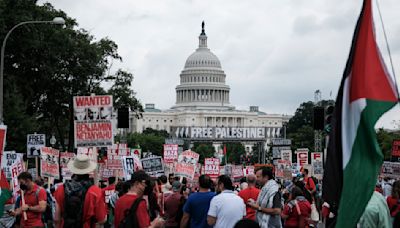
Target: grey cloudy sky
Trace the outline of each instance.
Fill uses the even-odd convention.
[[[114,62],[113,69],[121,68],[132,72],[135,76],[133,87],[142,103],[155,103],[157,108],[166,109],[174,105],[175,99],[175,87],[179,82],[179,75],[188,56],[197,48],[201,25],[201,20],[205,20],[209,47],[219,58],[227,77],[227,83],[231,88],[231,103],[240,109],[247,109],[251,105],[259,105],[260,109],[268,113],[293,114],[301,102],[313,100],[315,90],[321,90],[323,99],[335,99],[347,58],[354,29],[362,4],[362,0],[255,0],[251,1],[235,0],[70,0],[50,0],[51,4],[64,11],[72,18],[76,18],[80,28],[87,30],[98,39],[108,37],[117,43],[124,62]],[[395,0],[379,0],[396,72],[400,75],[400,21],[396,12],[400,7],[400,3]],[[389,62],[380,22],[375,5],[375,22],[378,42],[387,65]],[[381,120],[378,126],[393,127],[392,120],[400,120],[400,110],[398,106]]]

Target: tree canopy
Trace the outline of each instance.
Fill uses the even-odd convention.
[[[24,25],[14,30],[7,42],[5,53],[4,82],[4,123],[8,125],[7,148],[23,152],[26,144],[26,134],[36,132],[48,135],[54,134],[58,140],[57,146],[66,149],[68,144],[68,150],[73,151],[73,115],[72,96],[96,94],[113,94],[116,107],[127,106],[139,117],[143,109],[141,105],[134,96],[135,94],[131,89],[133,78],[131,73],[119,70],[114,74],[109,74],[109,70],[111,61],[123,61],[117,51],[118,45],[108,38],[96,39],[85,30],[79,28],[76,20],[70,17],[64,12],[56,9],[49,3],[39,6],[36,1],[16,0],[5,0],[0,2],[0,40],[3,41],[7,32],[18,23],[25,21],[49,21],[56,17],[63,17],[66,22],[65,26],[50,24],[34,24]],[[101,85],[107,83],[112,86],[108,91]]]

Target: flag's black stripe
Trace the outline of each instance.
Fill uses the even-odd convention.
[[[337,215],[338,208],[343,184],[342,152],[342,140],[341,136],[342,126],[342,105],[345,79],[351,74],[357,40],[367,2],[368,0],[364,0],[363,5],[353,36],[351,48],[342,79],[335,104],[334,114],[332,120],[332,130],[330,134],[329,143],[327,151],[327,157],[325,165],[323,181],[323,199],[330,204],[330,208],[333,213]]]

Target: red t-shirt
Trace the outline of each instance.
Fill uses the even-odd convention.
[[[298,227],[299,224],[298,223],[300,218],[295,205],[291,208],[290,207],[288,204],[286,204],[282,213],[283,215],[287,215],[289,216],[286,220],[284,226],[284,227],[289,228],[294,227]],[[306,221],[308,217],[309,218],[310,218],[311,212],[311,207],[310,203],[306,200],[305,199],[303,200],[297,200],[297,203],[299,207],[301,216],[305,218]]]
[[[134,202],[137,198],[137,195],[127,193],[117,200],[114,211],[115,214],[114,221],[115,228],[119,228],[119,225],[125,217],[125,215],[129,210]],[[150,226],[150,219],[149,215],[147,211],[147,205],[145,201],[146,200],[144,200],[139,203],[136,213],[137,218],[139,226],[140,227],[146,227]]]
[[[103,195],[105,199],[105,202],[106,204],[109,203],[109,197],[114,193],[115,189],[115,184],[111,184],[113,185],[110,185],[102,189]]]
[[[176,217],[178,214],[179,207],[183,197],[179,192],[175,192],[167,197],[166,198],[164,203],[165,211],[165,215],[167,216],[168,220],[167,220],[165,225],[168,226],[178,226],[178,222],[176,221]]]
[[[38,185],[34,184],[32,189],[29,191],[24,192],[25,204],[31,207],[39,205],[39,201],[47,201],[47,196],[46,191],[45,189],[38,186]],[[21,216],[21,227],[27,227],[25,228],[35,227],[39,227],[44,226],[43,222],[42,221],[42,213],[29,211],[26,211],[27,216],[27,220],[24,220],[23,215],[22,213]],[[36,193],[40,187],[40,189],[37,195]],[[22,204],[22,199],[21,202],[20,207]]]
[[[256,218],[256,211],[252,208],[247,205],[247,201],[250,199],[257,201],[257,200],[260,190],[254,187],[249,187],[245,189],[241,191],[240,191],[238,195],[241,197],[246,205],[246,214],[245,218],[253,220],[257,219]]]
[[[312,178],[310,177],[306,177],[308,178],[304,178],[304,182],[306,189],[308,189],[310,191],[315,190],[313,189],[317,189],[316,188],[315,184]]]
[[[91,228],[91,224],[90,222],[92,217],[95,217],[96,221],[103,222],[106,218],[107,214],[106,207],[103,194],[100,188],[94,185],[87,190],[85,197],[83,209],[83,222],[84,220],[83,228]],[[60,185],[57,189],[54,194],[55,199],[60,208],[61,212],[61,218],[64,212],[64,208],[65,198],[64,185]],[[62,224],[63,226],[63,221]]]
[[[398,212],[400,212],[400,205],[398,205],[398,199],[396,198],[391,197],[393,196],[388,196],[386,200],[392,217],[395,217]]]

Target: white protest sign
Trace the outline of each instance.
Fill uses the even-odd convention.
[[[45,134],[28,134],[27,137],[27,156],[28,158],[35,157],[40,155],[40,149],[45,146],[46,139]]]
[[[1,167],[3,168],[7,179],[11,179],[12,178],[11,169],[12,165],[19,159],[21,159],[23,158],[23,154],[21,153],[17,153],[14,151],[4,151],[2,156],[1,163]]]
[[[41,176],[48,177],[52,177],[56,179],[60,179],[59,166],[59,150],[54,149],[49,147],[42,147],[41,150]]]
[[[94,96],[76,96],[73,98],[74,114],[74,135],[75,147],[89,147],[96,146],[98,147],[113,146],[113,132],[112,117],[113,101],[112,96],[106,95],[101,95],[97,96],[93,95]]]
[[[131,176],[134,172],[134,166],[135,162],[134,161],[134,157],[132,156],[123,156],[122,159],[123,168],[125,180],[130,180],[131,178]]]

